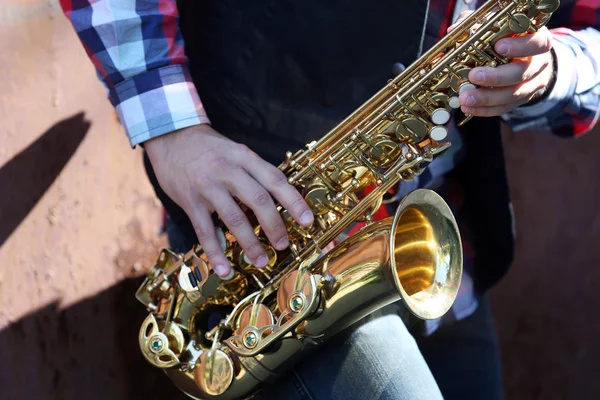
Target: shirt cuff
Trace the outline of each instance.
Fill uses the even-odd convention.
[[[118,84],[109,91],[109,97],[115,108],[129,138],[132,147],[150,139],[159,136],[190,126],[210,122],[205,112],[186,65],[177,64],[145,72],[130,78]]]
[[[512,120],[524,121],[513,128],[516,130],[527,128],[535,125],[538,118],[545,117],[548,112],[558,105],[563,104],[567,101],[572,98],[576,91],[577,81],[576,60],[576,56],[568,45],[561,42],[557,36],[554,36],[553,46],[556,56],[557,68],[554,86],[546,98],[532,105],[526,105],[518,107],[511,111],[503,115],[503,119],[508,122]]]

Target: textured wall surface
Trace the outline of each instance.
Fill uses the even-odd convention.
[[[600,321],[597,317],[600,306],[600,245],[600,158],[597,151],[600,145],[600,125],[593,131],[578,140],[566,140],[539,133],[505,133],[506,159],[517,224],[517,243],[515,263],[503,281],[493,290],[492,303],[503,352],[506,389],[511,399],[586,399],[597,398],[600,388],[600,380],[596,378],[597,363],[600,358]]]
[[[141,312],[134,298],[135,284],[124,279],[142,271],[157,251],[160,211],[144,173],[139,150],[131,150],[79,41],[54,0],[1,0],[0,5],[0,383],[2,399],[132,399],[133,387],[145,380],[130,378],[139,369],[131,365],[138,360],[134,350],[137,328],[129,327],[129,308]],[[143,314],[138,313],[133,324],[138,326]]]
[[[164,238],[158,235],[160,210],[143,172],[139,150],[131,150],[100,85],[74,33],[62,15],[55,0],[1,0],[0,5],[0,386],[2,399],[181,399],[165,376],[142,361],[137,346],[137,330],[145,314],[133,297],[141,273],[152,261]],[[597,287],[600,283],[600,212],[600,162],[596,149],[600,148],[600,130],[577,141],[568,141],[536,133],[504,134],[518,230],[517,258],[511,272],[493,292],[493,304],[503,350],[507,399],[555,399],[592,398],[600,389],[600,382],[593,376],[594,362],[600,358]]]

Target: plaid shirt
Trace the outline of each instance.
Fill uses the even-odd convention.
[[[176,0],[60,0],[63,10],[72,23],[99,75],[108,89],[109,97],[116,109],[132,146],[178,129],[204,122],[209,122],[187,68],[183,40],[178,27],[178,12]],[[599,0],[562,0],[561,9],[554,14],[550,24],[561,27],[553,30],[554,45],[558,61],[558,70],[556,83],[547,100],[530,107],[520,107],[504,116],[504,120],[515,130],[530,128],[549,130],[562,136],[576,136],[590,130],[599,115],[600,87],[600,6]],[[439,37],[443,36],[452,20],[456,0],[431,0],[428,29]],[[457,0],[466,3],[471,1]]]
[[[188,71],[183,40],[178,27],[178,12],[176,0],[60,0],[63,10],[72,23],[98,73],[108,90],[108,96],[116,109],[132,146],[178,129],[209,121]],[[600,0],[561,0],[561,6],[550,21],[558,68],[554,87],[544,100],[531,106],[522,106],[504,115],[503,119],[513,130],[532,129],[549,131],[561,136],[578,136],[590,130],[599,118],[600,110]],[[462,141],[455,124],[453,120],[449,124],[449,139],[453,144],[450,150],[430,165],[423,175],[411,182],[402,183],[396,196],[397,200],[415,188],[428,187],[456,200],[453,187],[443,178],[460,160]],[[459,293],[451,312],[446,314],[442,320],[427,321],[427,331],[432,332],[442,323],[466,317],[476,309],[477,303],[470,272],[471,253],[467,234],[463,232],[465,256],[465,271]],[[475,7],[476,0],[430,0],[427,30],[432,36],[441,38],[457,15],[456,10]],[[460,213],[460,201],[448,201],[456,215]],[[393,208],[396,200],[388,201],[388,208]],[[378,217],[384,217],[386,212],[383,207]]]

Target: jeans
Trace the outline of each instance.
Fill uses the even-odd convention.
[[[400,306],[397,302],[368,316],[328,341],[299,364],[288,374],[273,385],[267,386],[259,399],[313,400],[320,399],[366,400],[377,399],[384,400],[443,399],[438,386],[413,337],[409,332],[399,315]]]
[[[491,317],[487,296],[483,296],[479,308],[472,316],[442,327],[431,336],[425,337],[409,332],[399,315],[402,311],[400,304],[392,304],[362,320],[328,341],[316,352],[301,362],[289,373],[274,384],[266,387],[260,395],[259,399],[314,400],[373,400],[433,400],[437,399],[478,400],[502,400],[502,382],[498,344]]]
[[[443,399],[449,400],[501,400],[503,396],[501,366],[498,342],[491,313],[488,296],[484,294],[480,296],[478,309],[469,317],[443,325],[429,336],[423,335],[424,329],[422,321],[408,317],[406,309],[398,302],[387,306],[373,313],[336,335],[300,362],[290,371],[273,383],[266,385],[256,397],[261,400],[432,400]],[[183,237],[175,225],[167,221],[166,228],[172,247],[177,251],[183,252],[191,246],[189,240]]]

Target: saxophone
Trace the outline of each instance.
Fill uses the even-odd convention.
[[[545,25],[559,5],[559,0],[490,0],[458,25],[454,30],[322,138],[296,153],[288,152],[285,160],[279,167],[303,195],[315,215],[314,224],[308,228],[298,225],[281,205],[276,205],[288,229],[291,246],[280,252],[271,247],[255,218],[249,217],[269,256],[269,264],[263,268],[254,267],[231,233],[223,227],[216,228],[223,249],[235,273],[227,280],[220,279],[213,271],[199,244],[183,255],[164,248],[135,295],[150,311],[139,331],[139,345],[146,360],[164,371],[180,390],[195,399],[236,399],[252,395],[265,383],[292,366],[306,351],[319,345],[344,328],[389,303],[400,300],[409,311],[421,320],[438,318],[448,311],[456,297],[462,274],[462,248],[457,224],[447,204],[433,191],[420,189],[412,192],[402,199],[394,217],[375,222],[372,217],[382,203],[383,195],[400,182],[412,180],[451,145],[445,139],[452,109],[459,109],[458,93],[475,88],[468,80],[469,71],[476,66],[496,66],[510,61],[493,51],[498,38],[535,31]],[[355,222],[364,222],[364,227],[328,252],[322,250]],[[468,121],[470,115],[463,115],[459,125]]]

